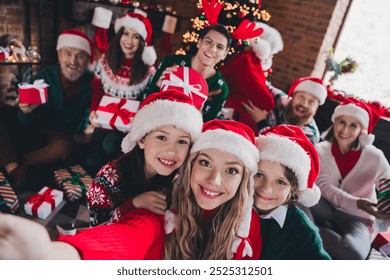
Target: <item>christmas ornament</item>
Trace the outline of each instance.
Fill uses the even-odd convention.
[[[136,1],[132,3],[133,7],[138,8],[140,6],[140,2]]]

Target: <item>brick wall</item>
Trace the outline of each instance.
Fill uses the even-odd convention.
[[[26,48],[30,46],[37,46],[41,55],[42,53],[42,66],[50,65],[56,61],[55,47],[55,40],[53,40],[54,32],[54,27],[53,20],[56,14],[54,7],[57,1],[41,0],[42,1],[34,0],[0,0],[0,36],[8,33],[14,38],[16,38],[22,41]],[[21,68],[15,65],[0,65],[0,98],[3,102],[6,95],[7,90],[10,86],[10,81],[13,76],[12,72],[20,70]],[[42,13],[42,44],[43,50],[40,49],[39,30],[39,13]],[[25,9],[25,5],[29,6],[29,13],[26,18]],[[32,69],[34,74],[41,66],[34,66]],[[31,32],[30,36],[26,33],[29,28]],[[42,5],[42,9],[40,11],[40,1]],[[27,19],[30,18],[30,23],[28,24]]]
[[[321,78],[323,74],[325,67],[324,59],[327,52],[334,44],[339,33],[341,24],[348,6],[351,0],[274,0],[270,1],[263,1],[263,6],[271,15],[270,25],[276,28],[281,33],[284,43],[284,50],[274,56],[273,73],[270,79],[273,84],[283,90],[287,90],[291,83],[299,77],[312,75]]]
[[[292,81],[301,76],[313,75],[322,78],[325,66],[324,61],[327,50],[335,43],[346,11],[351,0],[263,0],[263,6],[271,15],[270,25],[279,30],[284,40],[284,50],[275,56],[273,67],[274,72],[270,78],[271,82],[277,87],[287,90]],[[39,45],[38,30],[39,0],[18,0],[14,1],[8,0],[0,0],[0,34],[9,33],[17,36],[24,41],[23,30],[25,18],[22,4],[26,1],[30,4],[31,38],[32,45]],[[62,16],[62,1],[42,0],[43,30],[42,44],[43,48],[42,66],[50,65],[56,62],[55,42],[60,29],[76,26],[68,26]],[[177,14],[183,17],[181,32],[173,34],[172,41],[174,51],[180,47],[182,36],[190,26],[190,19],[196,15],[196,0],[174,1],[173,7]],[[15,66],[0,66],[0,94],[7,88],[10,71],[16,68]],[[161,37],[154,42],[160,59],[165,55],[160,49]]]

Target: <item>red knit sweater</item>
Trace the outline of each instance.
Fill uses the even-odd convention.
[[[78,233],[74,236],[62,236],[57,240],[68,243],[75,247],[78,251],[82,259],[87,260],[153,260],[162,259],[164,247],[164,239],[165,235],[164,226],[164,219],[162,215],[155,214],[145,209],[135,209],[124,216],[115,224],[98,226],[92,229],[87,229]],[[248,238],[253,250],[253,256],[243,258],[246,259],[259,259],[261,250],[260,221],[254,210],[252,216],[250,233]],[[233,259],[242,259],[241,252]]]

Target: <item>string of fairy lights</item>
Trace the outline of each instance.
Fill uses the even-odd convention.
[[[261,0],[248,0],[247,2],[248,4],[237,1],[229,1],[219,0],[218,2],[222,4],[225,18],[227,22],[232,21],[229,19],[236,18],[242,19],[249,18],[253,20],[266,22],[270,20],[271,16],[267,11],[261,8]],[[198,15],[194,18],[191,19],[192,25],[192,29],[183,34],[183,44],[186,45],[197,43],[199,39],[199,31],[203,29],[210,24],[203,10],[202,0],[198,0],[196,4]],[[229,31],[232,32],[237,28],[237,25],[231,23],[225,24],[223,23]],[[186,49],[181,48],[175,52],[177,54],[186,54]],[[235,51],[234,47],[231,47],[229,51],[229,55],[233,54]],[[242,43],[246,44],[249,42],[239,42],[240,45]]]

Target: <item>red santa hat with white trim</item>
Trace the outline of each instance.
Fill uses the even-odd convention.
[[[80,49],[86,52],[90,57],[91,64],[94,60],[94,44],[92,40],[85,34],[79,30],[73,29],[69,30],[66,30],[61,33],[58,38],[56,49],[58,51],[63,48],[66,47],[71,47]]]
[[[145,46],[142,55],[142,59],[146,65],[153,65],[157,59],[157,55],[154,48],[152,44],[152,26],[149,20],[145,16],[138,13],[130,12],[121,17],[116,20],[114,26],[115,33],[117,33],[120,29],[122,27],[130,28],[136,31],[143,38],[145,42]]]
[[[155,129],[159,128],[159,127],[172,125],[190,134],[191,138],[191,142],[195,141],[200,134],[202,130],[203,121],[201,112],[194,107],[192,98],[180,91],[171,89],[164,91],[151,94],[142,102],[131,124],[130,132],[126,135],[122,141],[121,148],[124,153],[130,152],[143,137]]]
[[[298,180],[298,189],[300,192],[298,200],[303,206],[310,207],[318,203],[321,196],[321,191],[315,184],[320,168],[319,158],[316,150],[314,146],[304,133],[298,126],[288,125],[279,125],[270,128],[263,132],[257,139],[257,143],[261,160],[266,160],[279,163],[291,169],[295,174]]]
[[[380,114],[378,114],[374,108],[370,107],[370,105],[360,100],[356,99],[352,97],[349,97],[344,100],[344,102],[336,107],[334,112],[331,118],[333,123],[339,116],[350,116],[355,118],[359,121],[362,126],[363,131],[359,137],[359,143],[364,146],[374,143],[375,137],[372,133],[374,127],[380,119]]]
[[[250,172],[250,182],[248,188],[248,200],[247,205],[243,205],[244,209],[244,214],[241,220],[236,233],[236,238],[233,243],[231,252],[234,253],[242,252],[242,257],[247,255],[252,256],[253,252],[250,244],[247,239],[249,235],[252,214],[253,198],[254,193],[253,184],[253,178],[257,171],[257,164],[259,160],[259,154],[255,144],[255,136],[253,130],[245,124],[231,120],[212,120],[205,123],[201,134],[194,144],[190,151],[191,154],[206,149],[214,148],[224,152],[230,153],[240,159]]]
[[[312,95],[318,99],[320,105],[324,105],[327,95],[327,90],[322,80],[318,78],[312,77],[303,77],[294,81],[292,85],[290,86],[288,94],[289,96],[293,96],[294,93],[298,91],[303,91],[308,93]]]

